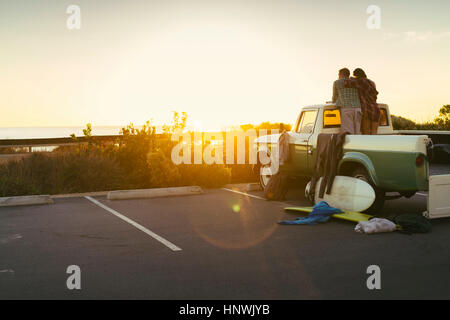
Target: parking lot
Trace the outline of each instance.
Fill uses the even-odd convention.
[[[0,208],[0,299],[22,298],[27,299],[307,299],[412,298],[449,299],[450,293],[450,218],[432,220],[432,233],[408,235],[397,233],[362,235],[353,231],[355,223],[334,219],[316,226],[288,226],[276,224],[279,220],[296,217],[282,210],[287,205],[309,206],[300,188],[291,189],[285,202],[269,202],[264,200],[260,191],[246,193],[242,186],[231,188],[205,190],[204,195],[149,199],[110,201],[105,196],[61,198],[55,199],[53,205],[10,207]],[[426,194],[420,193],[409,199],[404,198],[387,202],[382,214],[420,213],[426,210]],[[66,271],[69,265],[78,265],[81,271],[81,290],[69,290],[65,284],[69,275]],[[367,267],[371,265],[378,265],[381,270],[381,290],[368,290],[366,283],[368,276]],[[440,167],[439,173],[448,173],[446,167]]]

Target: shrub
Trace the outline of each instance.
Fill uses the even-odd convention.
[[[53,194],[62,193],[85,192],[103,190],[112,190],[117,188],[120,184],[120,180],[122,172],[118,164],[115,160],[100,153],[84,150],[74,150],[61,153],[59,152],[51,155],[39,154],[33,154],[29,157],[16,161],[10,162],[0,165],[0,194],[3,196],[9,196],[39,194]]]
[[[181,176],[178,167],[173,164],[171,160],[164,155],[160,150],[159,152],[149,153],[147,156],[147,162],[150,178],[149,182],[151,187],[160,187],[179,186],[181,183]]]
[[[225,165],[214,164],[210,165],[202,164],[193,164],[189,165],[182,164],[178,165],[181,178],[181,185],[199,185],[205,187],[219,187],[231,182],[231,169],[226,167]]]
[[[415,130],[416,128],[416,123],[413,121],[400,116],[391,115],[391,118],[394,131],[395,130]]]
[[[224,165],[175,165],[171,160],[171,149],[177,143],[170,140],[170,132],[157,136],[154,128],[147,122],[141,129],[137,129],[131,124],[121,130],[122,137],[114,144],[103,144],[91,138],[91,130],[89,124],[84,133],[88,140],[87,144],[61,147],[50,153],[46,154],[35,153],[30,156],[17,161],[8,162],[0,165],[0,196],[10,196],[34,194],[55,194],[113,190],[122,189],[132,189],[192,185],[199,185],[205,187],[219,187],[231,181],[231,169]]]

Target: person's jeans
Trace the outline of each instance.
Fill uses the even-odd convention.
[[[362,116],[361,109],[359,108],[341,108],[340,112],[341,116],[341,133],[346,132],[349,134],[360,134],[361,132],[361,122]]]

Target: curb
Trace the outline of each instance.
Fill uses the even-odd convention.
[[[108,192],[107,197],[108,200],[122,200],[131,199],[152,198],[174,196],[193,195],[200,194],[204,194],[203,189],[198,186],[187,186],[185,187],[180,187],[160,188],[148,189],[126,190],[122,190],[112,191]]]
[[[32,195],[31,196],[27,196],[5,197],[0,197],[0,207],[15,206],[33,205],[46,204],[52,204],[53,202],[49,195]]]
[[[99,196],[105,196],[111,191],[100,191],[96,192],[78,193],[67,194],[63,194],[51,195],[51,199],[70,198],[77,198],[87,196],[94,196],[92,197]]]

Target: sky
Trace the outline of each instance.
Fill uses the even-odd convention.
[[[436,0],[341,0],[306,1],[302,0],[76,0],[0,0],[0,127],[79,126],[90,122],[95,126],[137,124],[150,120],[156,125],[169,122],[174,110],[188,112],[190,125],[200,130],[217,130],[234,125],[267,121],[293,123],[302,106],[323,103],[331,99],[332,85],[340,68],[363,68],[369,77],[376,82],[379,93],[378,101],[389,104],[392,113],[418,121],[433,120],[442,104],[450,104],[450,0]],[[67,29],[67,8],[75,4],[81,9],[81,29]],[[372,4],[381,9],[380,29],[368,29],[367,21],[371,15],[365,11]]]

